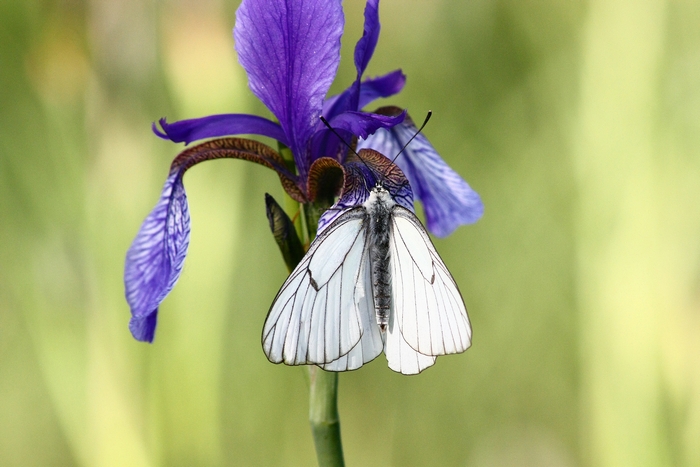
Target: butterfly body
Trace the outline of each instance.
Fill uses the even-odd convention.
[[[391,306],[390,238],[391,232],[391,217],[392,211],[396,204],[387,190],[380,185],[376,185],[371,191],[367,200],[363,205],[367,214],[368,244],[372,275],[373,292],[377,323],[382,331],[386,330]]]
[[[405,374],[415,374],[434,364],[437,356],[462,352],[471,345],[471,330],[466,310],[457,285],[439,256],[419,219],[409,210],[396,203],[389,192],[378,183],[364,203],[343,213],[321,231],[310,246],[307,253],[282,286],[271,306],[263,330],[262,338],[263,350],[271,362],[293,365],[315,364],[329,371],[343,371],[356,369],[375,358],[384,350],[390,369]]]

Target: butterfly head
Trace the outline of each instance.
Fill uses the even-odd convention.
[[[370,190],[373,192],[377,193],[381,192],[385,192],[387,191],[386,188],[384,188],[382,181],[379,179],[378,179],[375,184],[375,186]]]

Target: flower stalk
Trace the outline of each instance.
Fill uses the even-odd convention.
[[[310,397],[309,418],[319,466],[324,467],[343,467],[344,463],[340,431],[340,421],[337,406],[337,395],[338,373],[326,371],[316,366],[309,366],[310,382]]]

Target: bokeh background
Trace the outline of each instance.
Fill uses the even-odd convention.
[[[700,466],[700,1],[654,1],[382,0],[382,36],[368,76],[402,68],[409,78],[404,92],[388,102],[407,107],[419,121],[429,108],[435,113],[425,132],[447,161],[483,196],[485,217],[435,242],[461,287],[474,327],[473,347],[461,356],[443,357],[421,376],[405,377],[389,371],[383,357],[355,372],[340,375],[340,409],[346,461],[350,466]],[[170,163],[182,147],[155,138],[149,124],[164,115],[173,120],[229,112],[269,114],[247,89],[246,76],[237,62],[231,37],[237,0],[1,0],[0,5],[0,466],[303,466],[316,464],[307,418],[307,370],[269,364],[258,340],[267,309],[287,273],[266,224],[263,193],[283,198],[275,173],[242,161],[220,160],[197,166],[185,176],[193,223],[190,252],[179,284],[163,304],[155,344],[139,344],[130,337],[122,283],[123,257],[143,218],[155,204]],[[347,0],[343,58],[333,93],[353,81],[352,49],[362,30],[362,0]]]

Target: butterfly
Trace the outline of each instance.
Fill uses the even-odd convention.
[[[315,238],[306,254],[281,287],[269,310],[262,333],[263,350],[271,362],[291,365],[314,364],[328,371],[353,370],[374,359],[383,351],[392,370],[407,375],[419,373],[434,364],[437,356],[463,352],[471,345],[471,326],[459,288],[435,248],[420,220],[409,210],[398,204],[379,181],[365,202],[342,213]]]

